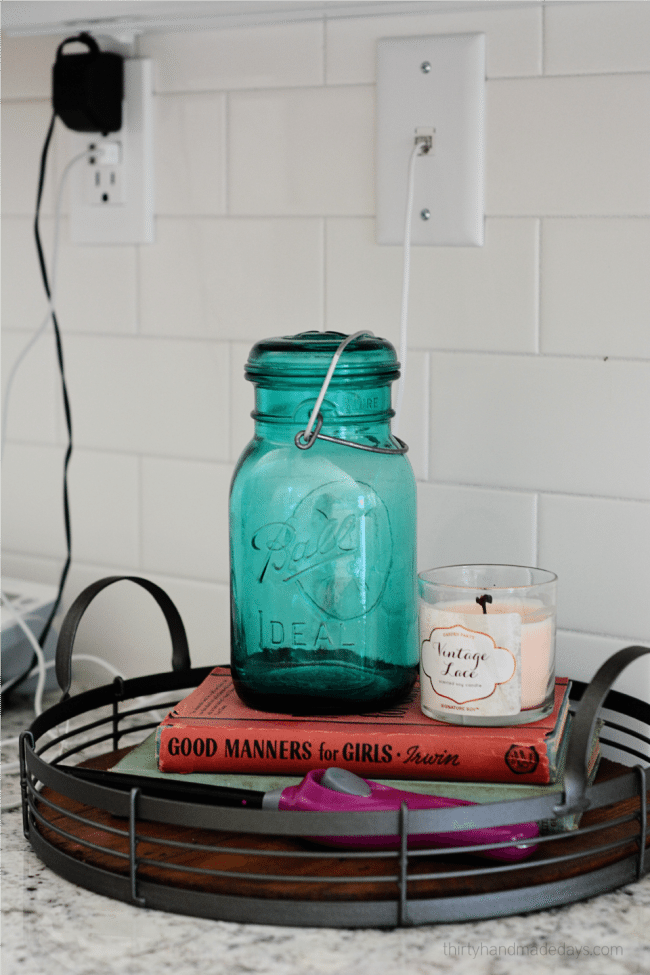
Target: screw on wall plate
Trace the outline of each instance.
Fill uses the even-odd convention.
[[[431,64],[429,61],[425,61],[421,63],[420,68],[421,71],[426,74],[430,72],[431,70]]]
[[[421,219],[425,221],[429,220],[431,216],[430,210],[426,208],[425,208],[421,210],[420,215]]]

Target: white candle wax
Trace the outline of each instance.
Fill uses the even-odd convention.
[[[538,706],[545,700],[549,677],[553,661],[554,635],[554,621],[552,609],[543,605],[541,600],[527,599],[497,600],[486,604],[487,615],[495,613],[518,613],[521,617],[521,709],[524,710]],[[469,601],[435,603],[435,609],[466,615],[477,616],[483,615],[482,605]]]

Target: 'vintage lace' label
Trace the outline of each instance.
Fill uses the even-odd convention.
[[[478,717],[516,715],[521,711],[521,636],[522,618],[519,613],[491,613],[480,615],[439,610],[433,605],[420,601],[420,658],[422,706],[430,711],[459,713]]]

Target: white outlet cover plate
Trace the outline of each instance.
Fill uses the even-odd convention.
[[[376,231],[378,244],[403,244],[406,211],[409,161],[414,144],[415,128],[434,127],[434,151],[415,160],[411,242],[417,245],[482,246],[484,234],[484,170],[485,34],[460,34],[381,39],[377,43],[376,205]],[[420,216],[422,211],[429,211],[431,217],[424,221]]]
[[[89,200],[87,185],[87,166],[81,161],[71,173],[70,228],[71,239],[74,244],[129,244],[152,243],[154,238],[153,128],[152,61],[148,59],[126,58],[124,64],[123,126],[119,132],[108,134],[106,141],[120,143],[122,156],[123,178],[120,201],[101,205]],[[70,133],[73,153],[84,152],[93,141],[102,142],[102,138],[91,133]]]

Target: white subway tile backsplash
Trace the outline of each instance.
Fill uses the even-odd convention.
[[[97,332],[118,334],[133,333],[137,328],[137,283],[136,250],[134,246],[97,245],[86,247],[70,244],[68,222],[65,217],[60,220],[58,259],[56,267],[53,258],[54,221],[47,217],[40,221],[40,229],[50,287],[54,295],[58,321],[63,332]],[[2,310],[3,327],[33,332],[39,327],[47,311],[47,301],[38,262],[32,219],[25,217],[3,217],[2,235],[3,239]],[[15,267],[20,267],[20,273],[15,273]]]
[[[455,485],[418,483],[418,570],[423,571],[440,566],[477,563],[535,565],[535,498],[533,494],[509,491],[499,491]]]
[[[171,667],[171,644],[168,627],[160,608],[150,594],[137,584],[124,580],[110,585],[95,598],[91,607],[81,622],[75,638],[74,654],[90,654],[110,662],[127,678],[169,671]],[[85,588],[98,580],[109,576],[128,575],[150,578],[149,574],[127,567],[107,566],[98,561],[88,564],[74,561],[67,581],[63,603],[66,610]],[[108,684],[113,678],[105,673],[99,682]]]
[[[487,36],[486,55],[487,77],[514,77],[541,74],[542,30],[541,9],[536,5],[529,8],[493,9],[451,12],[436,13],[333,19],[326,22],[327,55],[326,59],[327,83],[332,84],[374,83],[376,60],[376,40],[387,37],[485,32]]]
[[[75,438],[78,445],[93,448],[190,459],[227,460],[229,455],[227,416],[229,397],[229,367],[227,347],[224,343],[141,338],[97,337],[75,335],[68,338],[66,351],[68,382],[73,411]]]
[[[430,477],[445,481],[538,490],[646,499],[650,494],[650,363],[525,356],[504,356],[436,353],[432,355],[432,389]]]
[[[408,349],[404,377],[404,390],[401,416],[397,417],[398,422],[397,435],[409,445],[408,457],[416,478],[424,481],[428,475],[429,433],[429,386],[430,358],[429,353]],[[392,406],[396,410],[398,393],[398,380],[392,383]],[[400,355],[399,342],[396,346],[396,352]]]
[[[2,215],[2,277],[1,300],[3,329],[24,330],[25,339],[40,326],[47,311],[47,300],[39,268],[33,229],[33,218]],[[52,236],[53,221],[45,217],[40,223],[41,235],[49,255]]]
[[[566,676],[588,683],[602,664],[615,653],[627,646],[635,645],[635,641],[624,637],[616,638],[558,629],[556,636],[556,674]],[[650,697],[650,655],[634,662],[618,677],[613,686],[615,690],[647,701]],[[561,587],[561,579],[557,583]]]
[[[3,550],[2,560],[3,576],[10,578],[25,579],[52,585],[58,585],[61,572],[62,564],[58,558],[36,557],[22,553],[15,553]]]
[[[56,422],[60,385],[54,340],[51,325],[23,357],[24,351],[32,338],[24,331],[4,332],[2,338],[2,388],[3,406],[8,395],[7,410],[3,411],[2,422],[8,439],[16,442],[55,444],[57,437],[57,426]],[[13,372],[13,380],[9,387],[9,376]],[[14,371],[20,357],[21,361]]]
[[[158,578],[152,577],[168,591],[178,608],[185,623],[193,666],[215,666],[230,663],[230,590],[228,585],[198,583],[186,580]]]
[[[228,500],[232,465],[144,457],[142,461],[142,559],[145,570],[186,578],[227,583],[229,578],[228,521]]]
[[[75,652],[91,654],[112,662],[126,678],[169,671],[171,667],[171,641],[164,617],[154,599],[141,587],[128,581],[121,581],[108,587],[94,600],[92,608],[80,624],[75,640]],[[134,571],[127,566],[118,569],[98,563],[86,564],[73,562],[65,592],[64,605],[66,609],[83,589],[103,577],[122,574],[146,577],[158,585],[170,596],[180,613],[187,634],[192,666],[198,666],[229,662],[229,587],[150,572]],[[97,670],[100,683],[108,683],[112,677]]]
[[[67,333],[78,332],[122,335],[135,333],[137,329],[137,248],[129,245],[103,245],[81,246],[69,242],[68,221],[63,219],[56,296],[57,317],[61,328]]]
[[[2,169],[2,211],[3,219],[8,215],[26,215],[34,218],[41,156],[52,113],[51,103],[44,100],[3,101],[1,109],[3,156]],[[50,148],[41,205],[41,215],[52,214],[56,184],[58,134],[55,128]],[[3,98],[5,73],[3,69]],[[11,145],[11,151],[6,150]]]
[[[291,23],[241,28],[145,34],[140,42],[140,54],[155,61],[155,89],[159,92],[178,92],[209,91],[248,88],[263,88],[321,84],[323,79],[323,28],[321,22]]]
[[[541,288],[541,351],[547,353],[641,357],[650,357],[650,219],[636,218],[581,219],[550,219],[543,221]]]
[[[370,218],[329,218],[326,222],[326,328],[349,333],[367,327],[399,346],[400,309],[403,249],[391,246],[377,246],[375,242],[375,220]],[[412,250],[412,261],[418,256]]]
[[[374,124],[374,88],[370,86],[342,86],[329,88],[293,89],[233,93],[230,97],[229,132],[230,213],[237,215],[370,215],[374,212],[373,163]]]
[[[614,2],[568,3],[545,3],[545,74],[564,74],[650,71],[650,8],[647,3],[624,0],[614,0]]]
[[[63,219],[58,301],[76,444],[70,473],[74,560],[64,599],[67,607],[80,589],[103,575],[146,573],[170,593],[185,619],[194,665],[228,662],[229,626],[227,493],[232,467],[253,432],[254,388],[242,375],[250,347],[261,338],[322,327],[347,332],[368,328],[398,345],[403,249],[374,244],[375,43],[381,37],[485,32],[487,53],[486,238],[483,248],[412,248],[407,382],[400,430],[418,481],[419,567],[462,561],[502,561],[544,565],[560,574],[559,670],[589,680],[601,659],[628,642],[649,642],[647,610],[650,489],[650,289],[650,59],[648,3],[475,4],[469,12],[441,3],[439,12],[343,17],[242,28],[149,34],[138,39],[138,55],[155,59],[156,243],[139,246],[72,247]],[[3,374],[46,313],[32,230],[39,160],[50,117],[50,72],[58,37],[3,38]],[[65,431],[50,327],[19,373],[9,412],[9,439],[4,464],[4,571],[57,583],[65,555],[61,493]],[[104,594],[78,632],[79,646],[114,661],[128,676],[169,669],[169,637],[160,610],[146,593],[126,583]],[[54,189],[71,153],[67,129],[57,121],[47,169],[42,228],[50,264]],[[636,693],[645,663],[617,685]]]
[[[52,70],[58,46],[66,35],[20,36],[11,36],[4,32],[2,39],[2,95],[3,101],[11,99],[50,99],[52,91]]]
[[[542,495],[539,504],[540,537],[539,542],[540,563],[558,575],[558,626],[565,629],[591,632],[614,636],[621,634],[634,640],[650,641],[650,614],[648,603],[650,588],[650,506],[647,502],[623,501],[595,498]]]
[[[224,339],[253,339],[322,327],[322,229],[320,220],[280,219],[158,218],[156,244],[140,248],[141,287],[140,310],[142,332],[148,334],[205,337]]]
[[[222,665],[230,663],[230,589],[228,585],[201,582],[189,579],[151,574],[150,578],[164,589],[170,596],[176,605],[183,620],[187,634],[192,664],[194,667]],[[160,669],[168,669],[167,665]]]
[[[254,422],[251,415],[255,405],[255,388],[252,383],[245,379],[244,370],[253,342],[231,342],[230,347],[231,379],[230,423],[231,445],[231,461],[236,462],[244,449],[254,435]]]
[[[486,188],[486,212],[490,215],[555,215],[559,216],[646,215],[650,214],[650,75],[631,74],[492,81],[487,84]]]
[[[137,457],[116,453],[81,450],[74,450],[69,467],[69,499],[71,514],[74,559],[83,562],[99,562],[106,565],[137,565],[139,557],[139,463]],[[58,515],[58,498],[55,509]]]
[[[2,548],[11,552],[58,558],[65,556],[65,542],[63,520],[62,487],[64,452],[60,449],[52,446],[7,443],[2,464]]]
[[[226,95],[217,93],[183,95],[158,95],[155,100],[155,213],[181,215],[224,214],[226,210]]]
[[[538,221],[521,219],[488,219],[484,247],[414,247],[411,251],[409,307],[409,345],[424,348],[533,352],[536,348],[538,297]],[[403,270],[403,247],[375,245],[374,220],[329,219],[327,223],[327,319],[329,328],[353,331],[366,325],[398,344]]]

